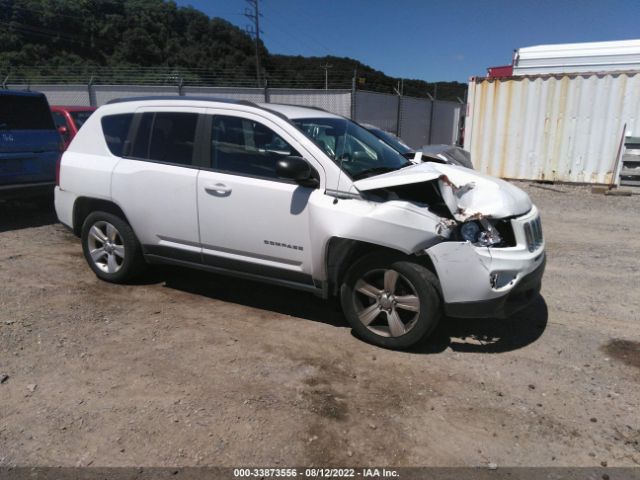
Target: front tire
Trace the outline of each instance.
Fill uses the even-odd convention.
[[[441,317],[441,303],[437,290],[438,278],[425,267],[403,256],[380,252],[375,252],[365,256],[353,264],[346,273],[341,289],[341,304],[346,317],[356,334],[370,343],[392,349],[401,349],[409,347],[421,341],[433,331]]]
[[[110,213],[98,211],[88,215],[83,224],[81,235],[84,256],[87,262],[96,275],[101,279],[113,283],[126,283],[139,275],[144,271],[145,264],[139,243],[130,225],[119,217]]]

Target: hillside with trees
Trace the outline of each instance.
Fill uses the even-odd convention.
[[[9,78],[10,83],[24,82],[69,83],[90,81],[97,83],[170,84],[180,82],[197,85],[257,87],[255,63],[255,44],[253,39],[240,28],[220,18],[211,18],[192,7],[179,7],[173,1],[155,0],[0,0],[0,80]],[[329,88],[350,88],[353,76],[357,71],[357,85],[359,89],[388,92],[398,87],[399,81],[354,59],[337,57],[307,57],[270,54],[261,42],[260,51],[264,75],[270,87],[324,88],[324,73],[320,67],[328,62],[332,65],[329,76]],[[401,84],[404,94],[423,97],[434,92],[434,84],[418,80],[404,79]],[[466,85],[456,82],[437,82],[437,98],[453,100],[464,95]]]

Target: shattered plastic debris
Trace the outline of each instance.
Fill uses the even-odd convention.
[[[457,224],[457,222],[446,218],[442,218],[436,226],[436,234],[442,237],[448,238]]]

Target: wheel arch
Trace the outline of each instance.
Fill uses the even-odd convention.
[[[78,236],[80,236],[83,224],[88,215],[96,211],[102,211],[116,215],[131,225],[122,209],[114,202],[107,200],[90,197],[80,197],[75,200],[73,210],[73,232]]]
[[[381,251],[397,257],[404,257],[412,260],[428,269],[438,279],[437,272],[432,262],[431,258],[427,255],[420,255],[414,254],[408,255],[400,250],[373,243],[341,237],[332,237],[327,243],[325,261],[325,269],[326,267],[329,294],[334,296],[338,295],[341,283],[347,271],[354,261],[368,253]],[[439,296],[442,296],[438,282],[437,288]]]

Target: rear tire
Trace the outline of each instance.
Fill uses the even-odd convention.
[[[427,337],[436,327],[441,317],[441,303],[437,288],[438,282],[437,277],[424,266],[411,260],[406,256],[390,254],[386,252],[373,252],[356,261],[347,272],[340,290],[341,302],[344,314],[357,335],[367,341],[376,345],[393,349],[402,349],[412,346]]]
[[[84,256],[87,262],[96,275],[101,279],[113,283],[126,283],[143,273],[146,266],[140,245],[133,231],[128,223],[116,215],[107,212],[97,211],[88,215],[83,224],[81,235]]]

